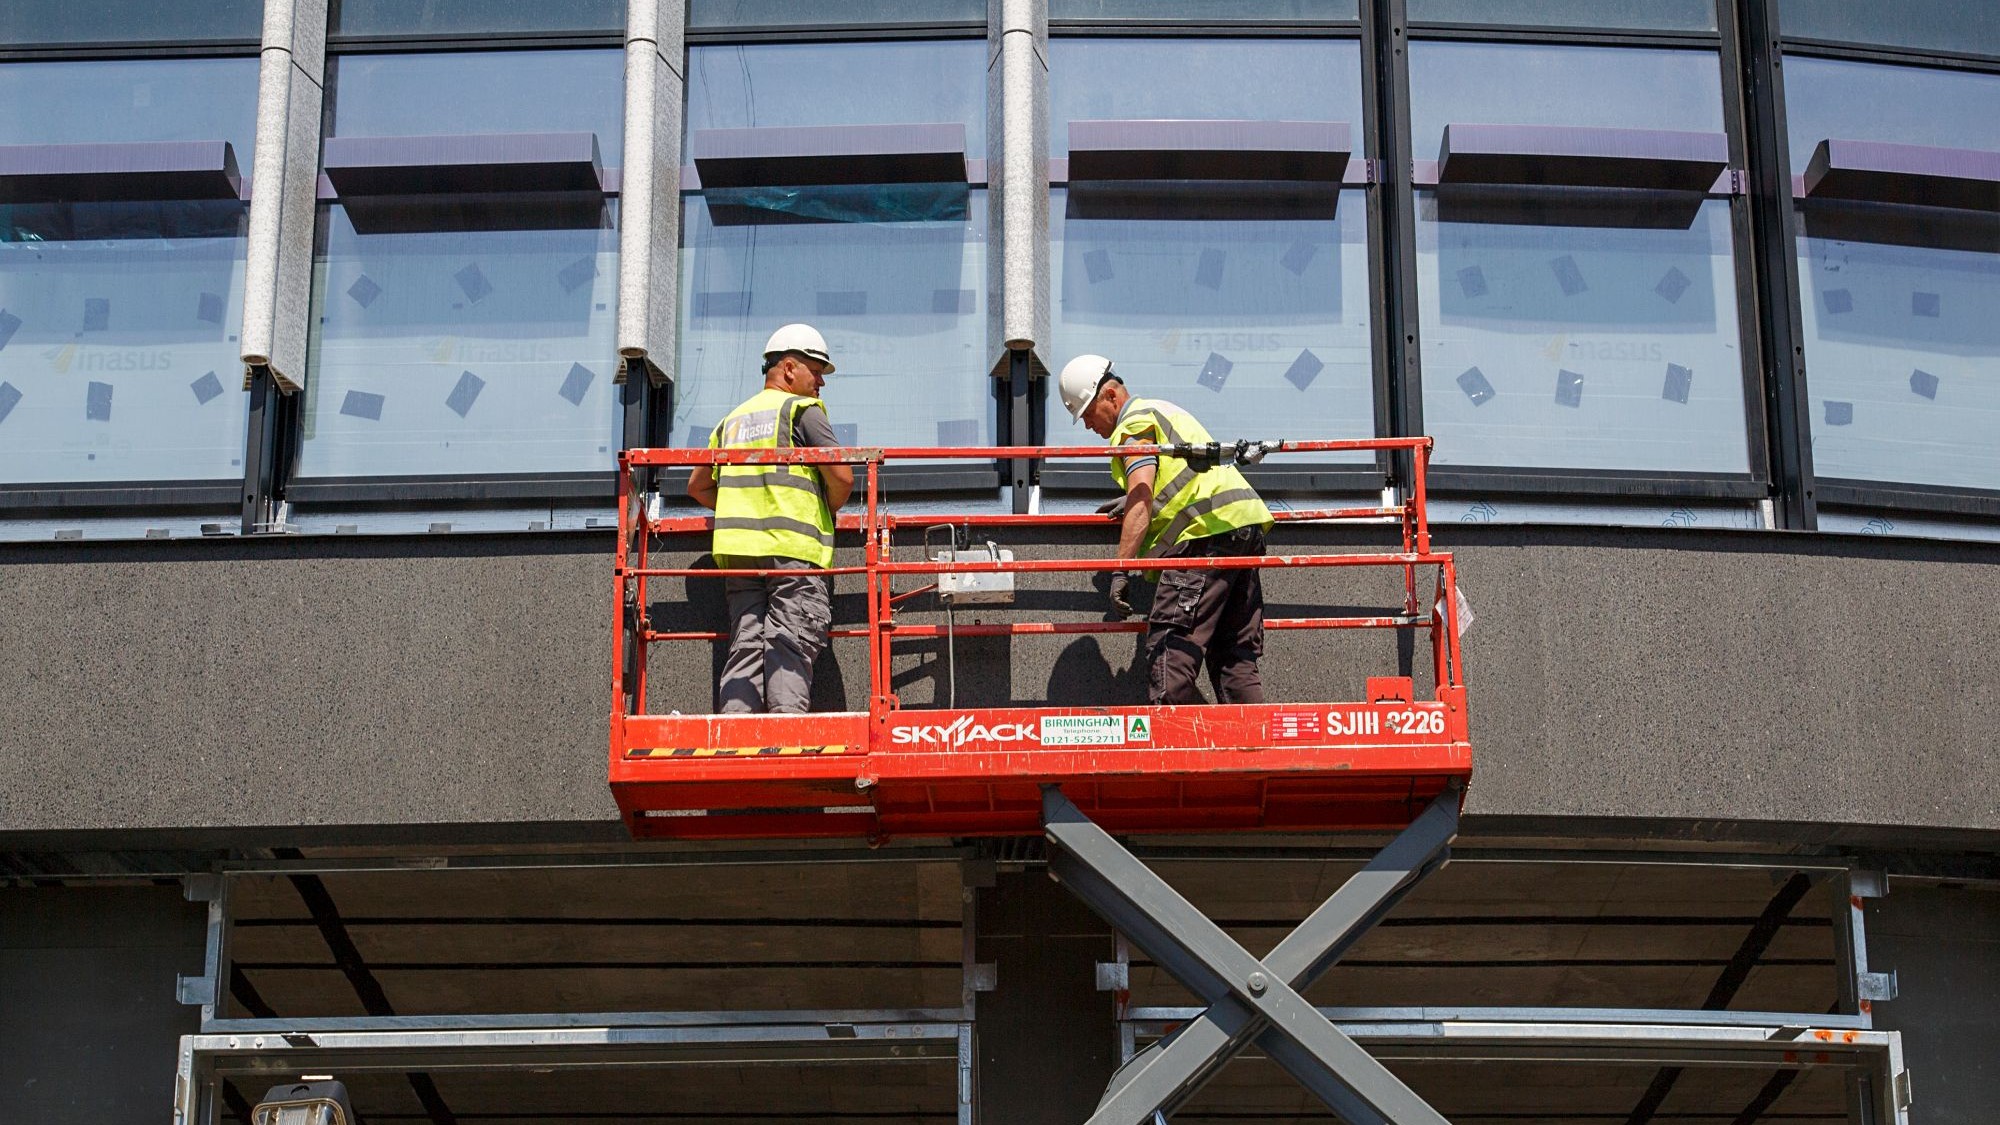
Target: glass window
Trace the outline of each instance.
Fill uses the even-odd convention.
[[[1456,188],[1419,190],[1417,235],[1425,429],[1437,439],[1437,464],[1744,474],[1750,467],[1730,209],[1726,200],[1627,190]],[[1436,159],[1448,122],[1599,126],[1710,131],[1723,130],[1719,58],[1710,51],[1417,41],[1411,45],[1412,141],[1419,158]]]
[[[989,374],[997,353],[986,332],[987,192],[962,185],[849,185],[717,190],[687,194],[683,206],[676,442],[701,445],[719,418],[762,385],[760,349],[773,329],[790,321],[810,322],[826,336],[837,367],[824,392],[830,415],[842,440],[889,445],[972,445],[993,441],[995,417]],[[970,156],[985,152],[984,42],[966,41],[702,46],[689,50],[689,129],[963,121]]]
[[[1074,184],[1052,197],[1052,344],[1045,358],[1055,369],[1078,353],[1111,357],[1135,394],[1169,399],[1195,414],[1216,437],[1366,438],[1375,434],[1364,193],[1320,185],[1219,183]],[[1344,121],[1360,136],[1360,58],[1354,40],[1162,40],[1058,38],[1051,43],[1052,148],[1065,154],[1070,120],[1174,117]],[[1068,433],[1071,421],[1052,393],[1047,409],[1050,435]]]
[[[688,0],[688,26],[690,30],[747,27],[801,27],[821,29],[829,26],[939,24],[965,23],[985,25],[988,15],[985,0]]]
[[[1358,20],[1358,0],[1238,0],[1223,7],[1210,0],[1049,0],[1049,18],[1053,21],[1112,21],[1157,24],[1178,22],[1204,24],[1262,21],[1278,23]]]
[[[0,482],[29,483],[228,479],[241,476],[245,407],[239,348],[246,204],[235,200],[0,204]],[[0,66],[0,101],[14,110],[0,117],[0,144],[215,139],[236,142],[240,169],[249,170],[258,62],[248,59],[21,63]]]
[[[1681,31],[1715,31],[1715,0],[1408,0],[1406,17],[1413,23],[1526,26]]]
[[[986,109],[985,96],[986,44],[980,40],[761,44],[694,47],[688,53],[687,129],[922,123],[964,123],[968,157],[985,156]]]
[[[622,160],[623,52],[615,50],[580,49],[342,55],[329,61],[328,88],[334,111],[330,133],[341,136],[391,136],[558,132],[593,132],[605,167],[617,167]]]
[[[1821,477],[2000,490],[2000,380],[1992,360],[2000,351],[2000,222],[1992,214],[1883,204],[1801,201],[1800,271],[1815,472]],[[2000,76],[1791,56],[1785,64],[1788,126],[1795,175],[1803,173],[1817,143],[1830,137],[2000,151]]]
[[[1357,146],[1362,133],[1359,44],[1351,40],[1314,40],[1055,37],[1050,42],[1050,154],[1059,158],[1068,154],[1068,123],[1074,120],[1115,119],[1335,120],[1349,123]]]
[[[322,207],[300,477],[586,472],[610,469],[615,413],[616,206],[590,197],[527,195],[514,197],[435,197],[344,201]],[[609,167],[620,159],[622,52],[612,50],[341,56],[333,68],[333,136],[557,131],[593,131]]]
[[[128,59],[0,64],[0,116],[0,144],[60,144],[106,142],[224,140],[232,144],[241,173],[249,175],[254,150],[259,59],[247,58]]]
[[[2000,55],[2000,5],[1962,0],[1905,0],[1889,5],[1876,0],[1786,0],[1780,7],[1781,34],[1786,37],[1963,53]]]
[[[62,44],[242,40],[259,41],[262,29],[262,0],[45,0],[9,0],[0,6],[0,46],[38,46]]]
[[[340,36],[383,36],[581,31],[621,32],[625,25],[625,0],[563,0],[559,4],[541,0],[406,0],[332,0],[329,31]]]

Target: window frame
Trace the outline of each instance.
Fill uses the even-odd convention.
[[[224,513],[226,520],[240,507],[245,489],[253,486],[248,456],[241,458],[245,472],[242,478],[94,481],[0,482],[0,518],[130,516],[136,514]],[[262,40],[220,39],[0,47],[0,64],[82,62],[139,59],[192,59],[259,58]],[[250,170],[243,169],[247,183]]]
[[[2000,519],[2000,481],[1989,489],[1815,475],[1807,483],[1818,504],[1871,514],[1909,512],[1931,515]],[[1870,46],[1811,39],[1781,38],[1776,45],[1783,55],[1949,71],[1982,73],[2000,77],[2000,56],[1957,53],[1942,55],[1900,47]],[[1807,237],[1797,200],[1787,210],[1794,255]],[[1799,439],[1809,446],[1814,433],[1811,411],[1801,411]],[[1810,386],[1812,355],[1808,349],[1803,355],[1805,388]],[[1804,170],[1791,168],[1789,150],[1777,154],[1794,176]],[[1800,346],[1805,349],[1809,343],[1801,334]],[[2000,263],[2000,249],[1991,254]]]
[[[1623,48],[1690,49],[1712,52],[1716,60],[1730,169],[1740,188],[1725,196],[1707,195],[1704,199],[1725,199],[1728,204],[1745,441],[1748,471],[1739,473],[1459,464],[1432,467],[1427,481],[1430,492],[1452,496],[1511,496],[1550,500],[1579,496],[1594,500],[1625,497],[1647,500],[1731,500],[1749,503],[1770,499],[1775,495],[1772,429],[1765,410],[1764,343],[1759,330],[1755,269],[1756,248],[1749,225],[1749,193],[1741,187],[1750,161],[1734,36],[1729,34],[1733,0],[1717,0],[1718,31],[1709,33],[1411,22],[1407,35],[1412,46],[1424,41]],[[1423,434],[1423,377],[1420,363],[1410,365],[1401,384],[1402,404],[1410,435]],[[1416,307],[1406,310],[1406,335],[1420,336]],[[1399,94],[1407,108],[1410,93],[1406,68]],[[1415,284],[1415,258],[1404,264]],[[1405,121],[1404,143],[1415,146]]]
[[[1374,116],[1376,69],[1370,62],[1370,42],[1366,27],[1368,0],[1362,0],[1361,19],[1281,22],[1249,20],[1142,24],[1115,20],[1049,20],[1049,38],[1097,38],[1322,40],[1353,43],[1360,56],[1362,90],[1360,119],[1350,124],[1357,143],[1350,159],[1350,172],[1359,171],[1361,182],[1343,181],[1336,191],[1358,191],[1363,205],[1361,220],[1368,259],[1369,285],[1365,298],[1369,309],[1373,433],[1354,437],[1393,437],[1389,399],[1394,390],[1383,344],[1390,332],[1384,301],[1386,248],[1383,230],[1381,155],[1377,150]],[[1293,494],[1377,496],[1396,479],[1395,457],[1383,450],[1370,461],[1318,462],[1292,457],[1242,470],[1251,484],[1277,495]],[[1035,460],[1033,479],[1048,492],[1066,495],[1105,492],[1109,479],[1108,468]],[[1047,377],[1035,381],[1039,391],[1029,406],[1034,418],[1047,418]],[[1045,191],[1068,186],[1068,180],[1056,180],[1051,169]]]

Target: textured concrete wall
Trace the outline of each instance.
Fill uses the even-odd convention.
[[[178,887],[15,887],[0,889],[0,1051],[0,1122],[161,1122],[171,1118],[178,1036],[196,1031],[200,1010],[177,1004],[175,975],[201,973],[204,959],[205,907],[184,901]]]
[[[266,828],[301,839],[383,833],[384,825],[431,836],[619,836],[603,777],[609,692],[610,538],[605,534],[5,545],[0,561],[0,833]],[[1439,538],[1454,550],[1477,621],[1466,638],[1477,756],[1471,823],[1508,831],[1591,817],[1678,833],[1791,833],[1830,840],[1859,825],[1900,836],[1912,829],[2000,831],[1999,691],[1980,640],[2000,633],[2000,549],[1985,546],[1751,534],[1448,527]],[[1134,637],[966,640],[959,645],[959,702],[1139,700]],[[1273,633],[1265,669],[1276,699],[1348,694],[1398,659],[1391,637]],[[1329,580],[1297,571],[1271,581],[1273,613],[1395,602],[1397,582],[1347,573]],[[655,708],[708,708],[716,655],[693,646],[654,659]],[[721,624],[718,581],[657,589],[661,624]],[[1053,619],[1100,617],[1100,597],[1080,578],[1024,592],[1021,607]],[[896,690],[915,703],[943,694],[943,665],[935,645],[898,661]],[[821,706],[860,706],[867,686],[856,646],[821,673]],[[1040,544],[1013,537],[1023,554],[1072,553],[1085,540]],[[858,619],[861,599],[850,581],[836,613]]]

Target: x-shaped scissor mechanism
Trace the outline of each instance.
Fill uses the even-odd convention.
[[[1172,1112],[1228,1061],[1252,1042],[1350,1125],[1447,1125],[1446,1120],[1299,995],[1443,861],[1457,829],[1461,790],[1456,783],[1259,962],[1053,787],[1044,787],[1043,812],[1051,872],[1077,896],[1210,1006],[1202,1015],[1140,1052],[1116,1073],[1088,1125],[1148,1125],[1157,1113]]]

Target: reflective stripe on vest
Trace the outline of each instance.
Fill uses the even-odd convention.
[[[1159,458],[1149,524],[1141,552],[1155,556],[1183,542],[1251,527],[1270,527],[1274,521],[1262,500],[1235,466],[1219,465],[1197,470],[1188,461],[1162,453]],[[1126,407],[1110,440],[1114,444],[1205,445],[1214,440],[1191,414],[1164,400],[1133,399]],[[1128,485],[1122,460],[1112,460],[1113,479],[1122,492]]]
[[[834,524],[816,468],[802,465],[717,465],[714,473],[717,489],[713,552],[718,556],[790,558],[825,567],[833,560]],[[772,449],[792,447],[794,429],[800,412],[820,403],[817,399],[766,388],[724,417],[711,434],[708,446],[713,449]]]

